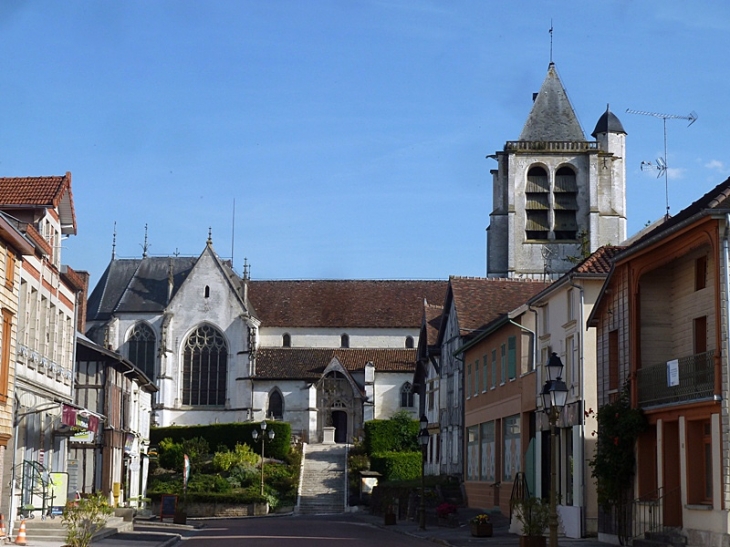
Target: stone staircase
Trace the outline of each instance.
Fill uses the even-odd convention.
[[[52,519],[48,517],[44,519],[37,517],[33,519],[25,519],[26,529],[26,538],[29,543],[36,542],[54,542],[65,543],[67,531],[59,515]],[[117,516],[109,516],[105,528],[95,534],[95,539],[99,539],[120,532],[133,531],[133,522]],[[14,522],[14,526],[11,535],[13,542],[17,536],[22,519],[19,519]]]
[[[299,514],[332,514],[345,512],[347,475],[346,470],[347,449],[346,445],[330,444],[310,444],[305,446],[305,451],[303,460],[302,475],[297,510]]]

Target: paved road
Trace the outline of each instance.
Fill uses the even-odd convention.
[[[434,544],[425,539],[395,533],[352,518],[346,514],[342,516],[288,516],[264,518],[205,520],[197,530],[182,530],[183,542],[177,545],[184,547],[239,547],[244,544],[248,547],[276,547],[290,545],[298,547],[320,547],[344,545],[348,547],[394,547],[398,546],[413,547],[423,547]],[[137,526],[138,530],[147,531],[155,528]]]

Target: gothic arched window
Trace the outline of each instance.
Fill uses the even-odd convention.
[[[147,323],[139,322],[133,326],[128,338],[128,359],[147,375],[154,382],[156,336],[153,330]]]
[[[401,402],[400,406],[406,408],[412,408],[414,405],[414,396],[412,386],[408,381],[402,385],[400,393],[401,395]]]
[[[410,349],[414,348],[414,338],[411,336],[407,336],[405,340],[405,348]]]
[[[193,331],[188,337],[184,345],[182,389],[182,401],[184,405],[212,405],[221,406],[225,404],[226,396],[227,362],[228,353],[226,343],[221,333],[213,327],[208,325],[202,325]]]
[[[342,334],[341,337],[341,348],[349,348],[350,346],[349,334]]]
[[[274,389],[269,396],[267,418],[272,419],[279,420],[283,420],[283,399],[282,395],[278,389]]]
[[[282,347],[291,347],[291,335],[288,333],[284,333],[282,336]]]

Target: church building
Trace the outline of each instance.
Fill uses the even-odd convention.
[[[419,401],[412,385],[423,300],[443,301],[447,284],[439,281],[369,281],[347,280],[290,281],[251,281],[247,265],[239,278],[229,262],[217,256],[210,237],[200,257],[148,257],[133,259],[113,258],[88,300],[87,335],[103,347],[123,354],[155,382],[159,390],[153,413],[153,423],[160,426],[205,424],[270,419],[288,421],[294,434],[309,442],[320,442],[327,427],[336,442],[351,442],[361,435],[364,421],[387,418],[402,408],[416,416]]]

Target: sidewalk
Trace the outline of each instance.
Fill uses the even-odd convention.
[[[519,536],[509,532],[509,518],[499,514],[490,515],[493,526],[493,537],[472,537],[468,522],[470,518],[482,512],[476,509],[458,508],[459,525],[455,527],[438,526],[434,518],[427,519],[425,531],[420,529],[417,521],[400,520],[394,525],[385,526],[383,515],[372,515],[365,511],[351,513],[352,519],[398,533],[426,539],[449,547],[471,547],[482,544],[491,547],[519,547]],[[599,542],[596,538],[585,538],[577,539],[558,537],[558,543],[560,547],[607,547],[607,544]]]

